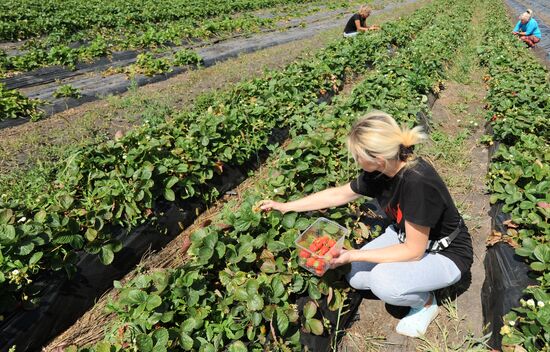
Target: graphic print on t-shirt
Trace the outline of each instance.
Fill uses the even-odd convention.
[[[396,208],[392,208],[390,203],[388,205],[385,210],[386,214],[388,214],[390,218],[395,219],[396,219],[397,224],[401,224],[401,221],[403,217],[402,211],[401,211],[399,203],[398,202]]]

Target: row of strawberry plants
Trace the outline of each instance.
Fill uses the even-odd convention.
[[[41,113],[38,108],[38,101],[29,99],[17,91],[5,89],[4,85],[0,83],[0,122],[7,119],[30,118],[34,120],[41,118]]]
[[[40,179],[25,179],[2,188],[0,200],[0,284],[2,288],[2,311],[9,310],[18,302],[33,304],[35,300],[32,294],[33,283],[40,273],[49,270],[66,270],[70,275],[73,271],[77,252],[82,250],[98,255],[105,264],[110,264],[121,245],[113,236],[115,228],[124,228],[128,231],[140,224],[154,218],[154,205],[157,200],[180,201],[194,197],[207,202],[216,197],[216,190],[207,184],[215,174],[223,171],[223,164],[241,165],[267,144],[269,135],[275,126],[283,126],[292,120],[296,129],[303,129],[300,119],[319,108],[317,102],[319,92],[336,91],[346,72],[361,72],[372,58],[387,56],[386,45],[396,35],[403,36],[402,32],[415,33],[423,27],[423,16],[433,16],[444,6],[440,4],[418,12],[401,25],[392,27],[395,32],[383,31],[359,37],[355,40],[337,42],[321,52],[317,57],[294,64],[282,71],[268,73],[265,77],[238,85],[227,93],[219,94],[201,102],[194,111],[181,114],[168,123],[157,126],[144,125],[120,139],[75,151]],[[25,190],[26,184],[34,184],[33,192]]]
[[[126,73],[131,76],[137,74],[144,74],[149,76],[173,71],[174,67],[192,65],[199,65],[202,59],[198,54],[193,51],[185,49],[182,49],[173,53],[172,57],[164,57],[156,58],[152,53],[144,53],[137,56],[136,63],[119,69],[113,69],[113,72],[119,72]],[[3,84],[0,82],[0,122],[12,119],[30,119],[32,122],[38,120],[45,115],[39,106],[45,102],[36,99],[29,99],[16,90],[11,90],[5,89]],[[69,92],[70,94],[60,96],[79,97],[75,92]],[[2,64],[2,58],[0,55],[0,67]]]
[[[492,0],[494,9],[488,21],[492,25],[486,29],[484,45],[478,50],[483,63],[489,72],[484,78],[488,85],[488,119],[493,131],[489,141],[499,146],[492,156],[488,176],[488,182],[491,193],[491,203],[503,203],[502,211],[510,215],[513,224],[506,235],[519,242],[520,246],[515,252],[525,258],[538,279],[538,285],[528,288],[525,292],[527,299],[517,303],[518,307],[504,317],[504,325],[501,331],[504,345],[521,345],[530,352],[550,349],[550,296],[548,292],[550,288],[550,226],[548,222],[550,215],[550,148],[549,143],[550,131],[548,120],[550,113],[550,86],[547,72],[518,40],[508,35],[509,25],[503,4]]]
[[[348,99],[336,103],[336,113],[320,111],[303,121],[310,133],[296,135],[288,146],[274,155],[274,166],[269,171],[269,176],[246,194],[243,203],[236,209],[226,206],[214,224],[196,232],[191,236],[190,259],[182,268],[156,271],[150,274],[141,275],[123,286],[119,283],[115,285],[120,291],[117,299],[108,304],[108,311],[116,313],[117,319],[109,328],[104,341],[83,350],[87,351],[136,349],[142,351],[176,349],[206,351],[260,351],[264,350],[285,351],[301,350],[300,335],[302,331],[320,335],[334,328],[318,313],[316,301],[326,296],[330,310],[342,309],[349,291],[342,280],[341,271],[330,271],[320,279],[299,268],[294,242],[299,233],[314,221],[306,215],[258,212],[255,203],[266,197],[283,200],[293,199],[349,180],[356,174],[346,150],[345,139],[350,125],[363,108],[353,108],[351,104],[366,93],[361,84]],[[379,63],[383,66],[405,61],[418,62],[421,70],[417,77],[397,86],[387,85],[388,95],[383,89],[369,93],[402,123],[411,124],[411,111],[402,108],[396,98],[403,89],[411,100],[410,105],[414,112],[428,110],[427,102],[421,98],[426,92],[426,87],[415,82],[439,81],[442,73],[429,69],[451,59],[468,25],[465,21],[471,14],[471,1],[453,1],[414,42],[394,59],[387,57]],[[355,221],[347,215],[355,205],[332,209],[324,214],[354,228]],[[296,298],[305,295],[310,297],[302,312],[297,311]],[[361,234],[352,230],[352,240],[360,240]],[[431,43],[435,36],[442,45],[435,48]]]
[[[251,11],[262,8],[272,8],[286,4],[301,5],[310,1],[284,0],[271,0],[260,2],[241,1],[214,5],[207,2],[176,1],[172,4],[166,3],[156,5],[153,14],[149,5],[141,6],[134,4],[97,6],[105,1],[101,0],[93,4],[80,4],[72,7],[66,4],[61,9],[59,4],[52,3],[38,11],[31,10],[25,13],[21,8],[11,8],[3,15],[0,7],[0,35],[9,40],[15,40],[14,36],[33,38],[26,43],[19,54],[8,56],[0,50],[0,73],[27,71],[43,66],[64,65],[73,69],[78,62],[86,62],[118,50],[153,48],[157,50],[165,45],[181,45],[190,40],[226,37],[236,33],[240,35],[274,27],[278,19],[261,17],[246,12],[238,16],[231,14],[236,11]],[[337,2],[332,6],[350,6],[344,2]],[[22,5],[33,8],[32,3]],[[120,15],[113,18],[114,12]],[[86,16],[82,17],[82,12],[86,12]],[[21,27],[22,21],[26,25]]]
[[[74,1],[51,1],[46,3],[34,0],[16,1],[7,0],[0,5],[0,21],[1,25],[0,40],[14,40],[31,38],[52,33],[60,33],[66,35],[77,33],[90,28],[121,29],[132,27],[138,27],[144,24],[159,24],[184,18],[203,19],[222,13],[231,13],[256,10],[281,4],[305,2],[301,0],[268,0],[258,1],[242,0],[217,4],[199,0],[174,0],[160,4],[154,1],[129,1],[122,3],[113,3],[103,0],[94,0],[86,2]]]

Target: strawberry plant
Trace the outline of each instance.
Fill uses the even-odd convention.
[[[179,51],[175,53],[173,60],[173,64],[176,66],[194,65],[198,65],[202,60],[200,56],[196,53],[190,50],[185,50],[185,49]]]
[[[66,85],[61,85],[54,93],[54,97],[58,98],[63,97],[68,97],[77,98],[77,99],[81,97],[81,93],[79,89],[72,86],[68,84],[64,84]]]
[[[0,83],[0,122],[8,119],[29,118],[32,120],[36,120],[42,117],[42,113],[38,108],[40,102],[37,100],[28,99],[16,90],[9,90],[5,89],[4,85]]]

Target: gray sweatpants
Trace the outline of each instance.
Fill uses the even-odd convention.
[[[457,282],[461,276],[461,272],[452,260],[440,254],[434,253],[426,253],[422,259],[418,261],[385,263],[351,262],[351,271],[346,278],[352,287],[362,290],[369,289],[381,300],[392,305],[417,307],[423,305],[428,299],[431,291],[449,286]],[[382,248],[397,244],[399,244],[397,233],[389,226],[382,235],[365,245],[361,250]]]

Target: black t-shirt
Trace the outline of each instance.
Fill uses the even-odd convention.
[[[361,17],[362,16],[358,14],[354,14],[348,21],[345,27],[344,32],[344,33],[348,34],[349,33],[353,33],[358,31],[355,22],[357,20],[359,20],[362,27],[366,27],[365,26],[366,19]]]
[[[459,226],[461,217],[444,182],[433,167],[423,159],[419,158],[416,164],[407,169],[403,168],[392,178],[380,172],[369,172],[363,171],[356,179],[351,182],[351,188],[356,193],[376,199],[389,218],[396,224],[399,231],[405,232],[405,220],[418,225],[430,227],[429,240],[437,240],[448,236]],[[473,261],[473,253],[471,239],[467,227],[463,225],[459,234],[450,245],[439,253],[451,259],[457,266],[463,274],[468,271]]]

